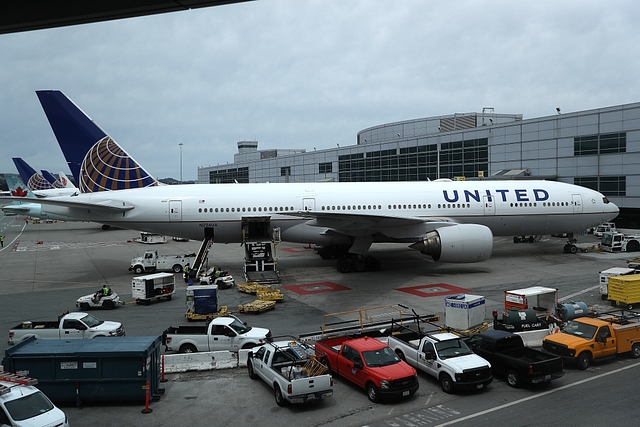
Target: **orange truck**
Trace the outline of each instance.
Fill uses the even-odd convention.
[[[601,314],[597,316],[581,317],[568,322],[561,332],[546,336],[543,341],[543,350],[550,353],[560,356],[565,360],[575,362],[578,369],[586,370],[593,360],[602,359],[629,352],[632,358],[640,358],[640,313],[620,310]]]

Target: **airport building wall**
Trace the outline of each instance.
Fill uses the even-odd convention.
[[[238,141],[239,151],[232,164],[198,168],[198,183],[253,182],[269,182],[424,181],[442,178],[463,179],[550,179],[581,185],[599,190],[623,209],[640,209],[640,103],[621,105],[523,120],[520,114],[495,114],[492,108],[486,108],[480,113],[465,113],[416,119],[373,126],[357,133],[355,145],[321,150],[258,150],[257,141]]]

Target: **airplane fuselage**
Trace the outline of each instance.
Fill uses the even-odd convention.
[[[596,191],[582,187],[554,181],[438,181],[433,182],[320,183],[260,184],[208,184],[165,186],[81,194],[68,200],[127,207],[128,211],[108,212],[99,209],[48,207],[49,211],[86,220],[157,233],[194,239],[202,239],[207,228],[212,229],[215,242],[233,243],[242,242],[241,224],[244,219],[260,217],[269,219],[271,228],[280,228],[283,241],[326,244],[350,242],[352,236],[371,235],[376,242],[415,242],[426,233],[440,227],[455,224],[478,224],[487,226],[495,236],[540,235],[582,231],[616,217],[619,209]]]

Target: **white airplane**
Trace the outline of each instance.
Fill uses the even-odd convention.
[[[56,212],[81,219],[149,232],[200,240],[211,236],[216,243],[240,243],[271,238],[275,230],[282,241],[315,244],[345,255],[337,264],[340,271],[378,270],[381,262],[366,255],[372,243],[385,242],[406,243],[437,261],[465,263],[483,261],[491,256],[494,236],[529,236],[579,232],[617,217],[619,209],[599,192],[567,183],[537,180],[517,181],[461,181],[399,182],[212,184],[157,186],[152,179],[146,185],[139,179],[138,187],[125,190],[84,192],[74,196],[42,199]],[[38,91],[38,96],[64,153],[84,145],[86,154],[75,170],[68,157],[68,161],[82,192],[102,184],[100,189],[132,187],[133,180],[118,182],[118,174],[112,174],[113,164],[99,161],[101,152],[117,152],[119,159],[131,157],[59,91]],[[567,243],[564,250],[569,252],[574,245]]]
[[[41,174],[36,172],[27,162],[18,157],[12,159],[23,181],[35,196],[40,197],[63,196],[67,196],[73,194],[79,190],[64,177],[66,184],[59,183],[51,176],[56,182],[52,183],[44,175],[52,175],[45,171]]]
[[[58,215],[43,208],[36,197],[26,186],[20,179],[18,175],[14,174],[5,174],[5,179],[14,203],[6,205],[1,208],[5,215],[22,215],[45,220],[78,221],[70,216]]]

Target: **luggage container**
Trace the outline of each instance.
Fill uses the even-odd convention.
[[[88,403],[144,403],[146,394],[145,385],[149,382],[150,399],[158,400],[164,391],[160,386],[161,375],[160,336],[124,336],[107,339],[81,340],[40,340],[30,338],[6,350],[3,364],[5,370],[21,375],[27,375],[38,380],[37,387],[55,403],[74,403],[78,406]]]
[[[216,314],[218,311],[219,302],[218,295],[218,285],[193,285],[186,288],[186,303],[187,311],[197,315],[209,315]]]
[[[447,326],[455,329],[466,330],[473,328],[483,323],[486,313],[485,296],[466,294],[459,295],[447,296],[445,299],[445,321]]]
[[[554,313],[556,307],[558,302],[558,293],[557,289],[538,286],[515,290],[505,291],[504,300],[504,305],[506,311],[512,308],[521,309],[533,309],[539,314]]]
[[[608,298],[614,306],[617,305],[626,305],[628,309],[632,309],[635,304],[640,304],[640,274],[635,274],[631,275],[610,277],[608,281]]]
[[[138,304],[142,303],[148,306],[152,300],[157,299],[166,298],[169,302],[175,293],[175,279],[173,274],[169,273],[155,273],[150,275],[139,276],[132,278],[132,298],[134,298]]]

